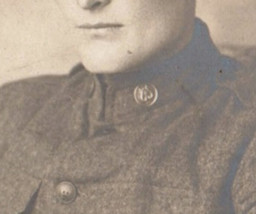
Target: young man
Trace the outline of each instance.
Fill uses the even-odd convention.
[[[1,213],[43,214],[83,214],[88,213],[113,214],[178,214],[182,213],[209,214],[256,213],[255,145],[255,121],[254,74],[242,69],[241,65],[234,60],[221,55],[212,43],[206,25],[195,17],[195,0],[67,0],[58,2],[60,6],[74,23],[74,29],[84,35],[80,50],[82,64],[76,65],[68,76],[45,76],[9,84],[1,88],[0,105],[0,201]]]

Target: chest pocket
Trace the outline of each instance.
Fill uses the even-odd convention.
[[[31,176],[14,167],[5,161],[1,162],[0,160],[0,192],[1,190],[0,199],[0,203],[1,213],[16,214],[30,214],[32,210],[33,203],[35,202],[35,198],[40,188],[41,180]]]

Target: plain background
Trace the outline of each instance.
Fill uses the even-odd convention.
[[[79,40],[78,36],[74,34],[69,24],[57,6],[53,1],[25,0],[20,1],[16,0],[1,0],[0,5],[0,60],[1,64],[0,71],[0,84],[18,79],[45,74],[58,74],[67,73],[74,64],[79,61],[79,57],[75,47]],[[197,9],[197,15],[207,23],[210,29],[213,40],[220,47],[224,45],[252,46],[256,45],[256,0],[198,0]]]

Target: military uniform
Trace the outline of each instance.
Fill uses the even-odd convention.
[[[0,201],[1,213],[6,214],[20,213],[25,214],[98,214],[182,214],[186,213],[207,214],[256,213],[256,196],[255,127],[254,76],[253,72],[242,71],[241,65],[230,58],[222,56],[211,42],[207,28],[201,21],[197,19],[194,36],[189,45],[180,53],[159,65],[136,72],[113,74],[91,74],[80,64],[75,67],[68,76],[45,76],[12,83],[1,88],[0,105],[0,191]]]

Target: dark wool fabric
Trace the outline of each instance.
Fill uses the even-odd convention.
[[[255,102],[256,82],[255,73],[245,70],[235,61],[221,55],[210,40],[207,28],[200,20],[196,20],[196,27],[192,41],[182,52],[172,58],[153,67],[149,67],[137,72],[114,74],[91,74],[80,64],[75,67],[68,76],[46,76],[19,81],[5,85],[0,90],[0,214],[164,214],[256,214],[256,142],[255,138],[256,120]],[[142,84],[152,84],[158,91],[158,98],[152,106],[139,105],[134,98],[134,88]],[[56,186],[63,181],[71,182],[77,189],[77,197],[70,204],[63,204],[57,196]]]

